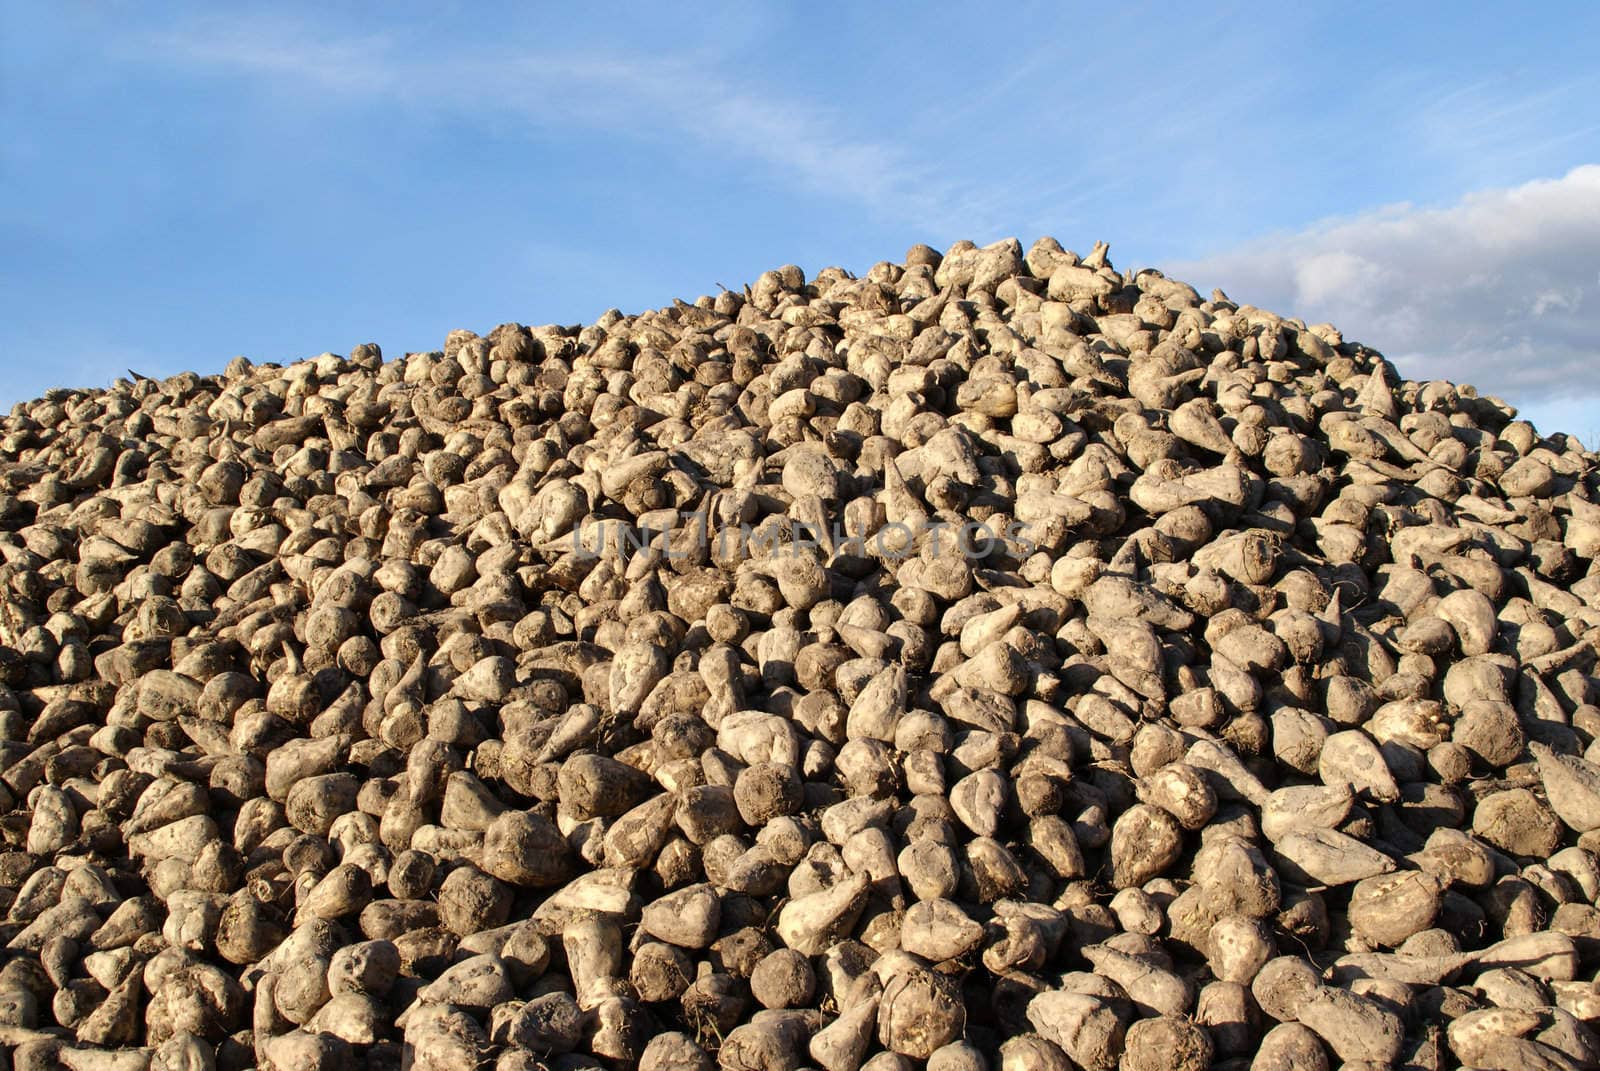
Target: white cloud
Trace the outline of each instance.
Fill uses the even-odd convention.
[[[1384,352],[1407,378],[1467,381],[1518,406],[1540,406],[1557,397],[1590,396],[1600,410],[1600,165],[1585,165],[1560,178],[1474,193],[1445,208],[1426,208],[1403,204],[1356,216],[1328,220],[1299,232],[1276,234],[1199,260],[1162,265],[1170,274],[1205,288],[1220,286],[1233,298],[1312,322],[1334,322],[1346,336]]]
[[[335,40],[293,22],[263,17],[209,17],[168,31],[153,33],[134,43],[132,54],[157,57],[196,66],[278,77],[321,91],[380,92],[394,89],[395,74],[383,61],[393,42],[386,34]]]
[[[981,190],[930,177],[931,168],[902,143],[853,135],[828,111],[729,73],[738,63],[724,62],[713,47],[688,55],[530,50],[525,48],[418,49],[389,35],[347,36],[301,20],[268,16],[249,19],[199,19],[142,39],[129,55],[173,62],[190,69],[259,79],[281,94],[305,93],[315,100],[389,101],[411,109],[448,112],[486,122],[517,121],[535,128],[574,128],[648,140],[670,139],[686,151],[757,164],[783,185],[858,203],[885,216],[940,231],[984,227],[988,213]]]
[[[1531,312],[1533,316],[1540,317],[1553,310],[1564,312],[1575,312],[1583,301],[1583,289],[1577,286],[1564,288],[1553,288],[1536,294]]]

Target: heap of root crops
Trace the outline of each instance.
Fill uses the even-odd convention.
[[[1600,643],[1600,490],[1593,454],[1462,385],[1407,382],[1373,349],[1147,271],[1126,274],[1046,240],[913,250],[866,273],[778,268],[743,290],[577,328],[506,325],[385,364],[375,345],[298,362],[46,393],[0,420],[0,1043],[14,1070],[561,1068],[900,1071],[1380,1067],[1581,1068],[1600,1060],[1600,764],[1595,660]]]

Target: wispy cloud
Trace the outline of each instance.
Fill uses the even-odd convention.
[[[631,53],[538,52],[521,49],[425,50],[387,34],[341,36],[296,19],[269,17],[246,21],[201,19],[146,37],[137,46],[140,54],[189,69],[265,80],[278,92],[303,94],[325,103],[329,97],[355,102],[389,102],[408,108],[500,123],[510,119],[537,129],[582,128],[650,141],[673,140],[695,151],[758,165],[779,183],[802,192],[853,202],[885,217],[927,228],[961,231],[990,223],[981,191],[939,177],[904,143],[855,135],[830,112],[729,72],[730,65],[710,47],[691,55],[660,56]]]
[[[270,18],[209,18],[166,30],[153,32],[129,43],[131,55],[213,69],[289,79],[306,90],[366,93],[392,92],[399,82],[389,60],[395,42],[389,34],[376,34],[331,40],[294,21]]]
[[[1487,175],[1594,132],[1595,124],[1574,125],[1574,116],[1586,117],[1584,103],[1600,92],[1600,77],[1592,73],[1557,76],[1533,89],[1503,74],[1429,96],[1426,86],[1417,86],[1416,106],[1400,113],[1401,127],[1424,149],[1439,159],[1452,162],[1461,176]]]
[[[1470,194],[1449,207],[1427,208],[1403,204],[1356,216],[1328,220],[1300,232],[1279,234],[1198,260],[1164,265],[1172,274],[1204,286],[1222,285],[1231,297],[1309,321],[1332,321],[1347,335],[1384,351],[1407,378],[1468,381],[1517,404],[1536,403],[1560,394],[1600,396],[1600,208],[1600,165],[1585,165],[1559,178]]]

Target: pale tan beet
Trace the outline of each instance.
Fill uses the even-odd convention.
[[[1311,785],[1283,788],[1272,793],[1263,804],[1261,815],[1262,833],[1274,843],[1293,831],[1304,829],[1336,829],[1349,814],[1355,799],[1351,786],[1341,784],[1327,787]]]
[[[1329,734],[1330,722],[1326,719],[1302,710],[1284,708],[1273,712],[1270,720],[1273,757],[1284,767],[1309,775],[1315,773],[1322,749]]]
[[[1212,974],[1220,981],[1248,986],[1260,970],[1273,956],[1277,950],[1270,930],[1259,920],[1238,915],[1226,915],[1216,921],[1209,933],[1208,963]]]
[[[1326,1071],[1330,1066],[1326,1050],[1315,1032],[1300,1023],[1281,1023],[1268,1031],[1250,1064],[1252,1071]]]
[[[1435,608],[1435,614],[1451,626],[1459,638],[1463,654],[1470,656],[1485,654],[1493,647],[1498,626],[1493,603],[1480,592],[1470,589],[1462,589],[1445,596]]]
[[[1133,1024],[1126,1033],[1124,1054],[1120,1066],[1141,1071],[1156,1071],[1163,1068],[1170,1068],[1176,1071],[1201,1071],[1211,1066],[1214,1048],[1210,1035],[1206,1030],[1185,1019],[1170,1017],[1143,1019]]]
[[[961,1036],[966,1024],[965,1006],[947,982],[926,971],[913,969],[897,975],[885,983],[877,1014],[879,1041],[887,1050],[917,1059],[927,1059],[933,1052]]]
[[[1393,802],[1399,798],[1399,787],[1378,746],[1371,736],[1360,730],[1347,730],[1331,735],[1325,742],[1319,759],[1318,774],[1324,784],[1333,787],[1348,785],[1355,792],[1380,802]]]
[[[756,1013],[750,1022],[734,1028],[723,1041],[717,1056],[722,1067],[780,1068],[796,1066],[796,1055],[806,1034],[806,1022],[801,1012],[768,1011]]]
[[[1028,1033],[1011,1037],[1001,1045],[999,1067],[1004,1071],[1031,1071],[1036,1068],[1040,1071],[1069,1071],[1071,1065],[1068,1058],[1060,1047],[1037,1034]]]
[[[1275,847],[1286,876],[1307,885],[1336,885],[1352,883],[1395,870],[1395,863],[1390,857],[1346,834],[1326,829],[1310,829],[1291,832],[1282,838]]]
[[[983,927],[969,918],[957,904],[947,900],[935,899],[917,903],[908,908],[901,925],[900,946],[907,951],[933,961],[956,959],[974,950],[984,938]]]
[[[1303,1004],[1319,985],[1318,973],[1305,960],[1292,956],[1281,956],[1270,961],[1258,970],[1251,984],[1251,989],[1257,1003],[1266,1015],[1281,1022],[1295,1021]]]
[[[1201,990],[1197,1000],[1195,1021],[1204,1028],[1218,1054],[1224,1056],[1245,1054],[1255,1050],[1259,1041],[1261,1015],[1248,988],[1239,984],[1219,981],[1210,983]]]
[[[864,878],[853,876],[841,881],[833,887],[793,901],[782,910],[777,923],[777,935],[790,947],[804,954],[813,955],[820,953],[852,927],[863,906],[868,885]]]
[[[1473,831],[1494,847],[1514,855],[1546,857],[1553,853],[1560,843],[1561,825],[1555,813],[1542,801],[1527,789],[1511,789],[1493,794],[1483,801],[1474,812]]]
[[[1432,926],[1441,909],[1441,888],[1438,880],[1423,872],[1408,871],[1368,878],[1357,883],[1351,892],[1349,916],[1352,927],[1364,938],[1378,945],[1396,947],[1413,935]]]
[[[1078,1066],[1096,1071],[1109,1071],[1118,1065],[1124,1045],[1126,1029],[1122,1021],[1106,1002],[1094,997],[1075,994],[1046,992],[1029,1002],[1027,1016],[1029,1021],[1044,1038],[1056,1044]]]
[[[688,1036],[678,1032],[666,1032],[651,1038],[641,1055],[639,1065],[642,1071],[674,1071],[680,1067],[688,1071],[709,1071],[713,1065],[709,1056]]]
[[[820,1066],[830,1071],[842,1071],[860,1066],[866,1052],[873,1041],[877,1015],[881,998],[876,991],[871,995],[842,1010],[841,1014],[830,1024],[814,1034],[810,1041],[808,1051]]]
[[[1568,827],[1580,834],[1600,827],[1600,768],[1579,757],[1561,754],[1536,741],[1529,744],[1529,751],[1536,758],[1549,806]]]
[[[1120,888],[1139,885],[1163,872],[1177,859],[1182,847],[1181,829],[1178,820],[1165,811],[1146,805],[1139,805],[1125,813],[1112,830],[1111,853],[1114,883]]]
[[[1196,567],[1215,571],[1244,584],[1261,585],[1270,582],[1277,570],[1281,555],[1278,540],[1268,532],[1258,530],[1222,534],[1196,553],[1192,560]]]
[[[484,872],[517,886],[545,887],[559,884],[569,872],[568,845],[551,823],[541,816],[509,809],[492,820],[486,829],[479,856]]]
[[[1476,954],[1456,951],[1452,948],[1433,951],[1420,951],[1396,953],[1355,953],[1341,957],[1334,964],[1330,972],[1333,982],[1348,984],[1361,979],[1377,979],[1411,985],[1437,985],[1455,977],[1473,963]]]
[[[1203,827],[1215,813],[1217,805],[1215,794],[1201,772],[1182,763],[1176,762],[1165,765],[1147,777],[1142,786],[1142,793],[1146,801],[1168,812],[1186,829],[1193,830]]]
[[[698,884],[673,891],[650,904],[641,915],[641,928],[650,935],[671,944],[687,948],[706,948],[715,938],[720,921],[721,904],[715,888],[707,884]]]
[[[1540,1020],[1537,1014],[1528,1010],[1493,1008],[1467,1013],[1450,1024],[1447,1034],[1450,1048],[1456,1057],[1467,1064],[1478,1064],[1485,1060],[1502,1060],[1507,1050],[1515,1052],[1514,1043],[1522,1041],[1539,1026]]]
[[[1578,953],[1572,938],[1566,934],[1551,931],[1510,938],[1492,945],[1473,957],[1479,969],[1514,967],[1537,977],[1554,980],[1572,980],[1578,969]]]
[[[1392,1063],[1399,1054],[1403,1043],[1404,1027],[1399,1018],[1376,1003],[1345,990],[1324,986],[1313,991],[1301,1005],[1297,1014],[1298,1020],[1317,1034],[1337,1056],[1344,1060],[1362,1060],[1382,1065]]]
[[[1521,754],[1525,745],[1525,733],[1515,708],[1509,703],[1495,698],[1470,699],[1464,706],[1452,729],[1452,739],[1473,754],[1496,766],[1509,764]]]

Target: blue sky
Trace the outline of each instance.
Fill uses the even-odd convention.
[[[632,311],[737,286],[782,263],[863,270],[917,243],[1052,234],[1080,251],[1105,238],[1119,267],[1159,265],[1200,286],[1312,321],[1327,320],[1392,357],[1406,376],[1468,379],[1520,406],[1546,430],[1600,431],[1600,167],[1599,5],[1553,4],[1526,18],[1486,5],[1321,4],[1286,13],[1269,6],[1008,5],[996,16],[974,5],[600,6],[388,4],[380,21],[365,6],[30,4],[0,3],[0,405],[61,385],[104,385],[130,367],[149,375],[218,370],[234,354],[281,362],[377,340],[388,355],[439,347],[451,328],[589,320],[612,305]]]

